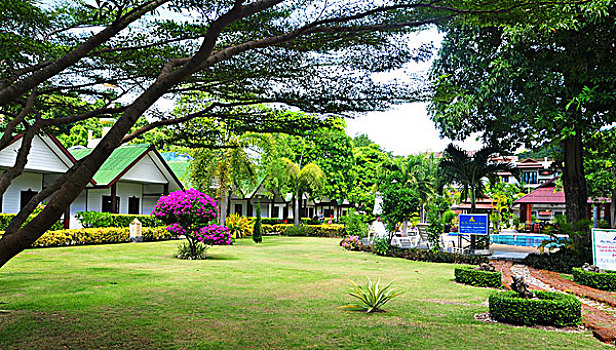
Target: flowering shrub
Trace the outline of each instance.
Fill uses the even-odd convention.
[[[351,235],[353,236],[348,236],[341,241],[340,245],[346,250],[357,251],[361,249],[361,245],[362,245],[359,239],[359,236],[355,235]]]
[[[228,227],[221,226],[214,224],[212,224],[202,228],[196,235],[198,240],[204,244],[211,245],[228,245],[232,244],[233,240],[229,231]]]
[[[217,210],[215,200],[205,194],[194,189],[190,189],[185,191],[175,191],[166,196],[162,196],[154,208],[152,215],[167,224],[167,230],[179,236],[185,236],[188,244],[180,248],[180,252],[178,256],[184,259],[200,259],[205,257],[205,249],[202,245],[229,245],[233,243],[228,228],[210,223],[215,218]]]

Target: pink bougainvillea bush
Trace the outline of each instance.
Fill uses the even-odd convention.
[[[168,225],[167,230],[174,233],[179,236],[186,236],[187,244],[179,246],[180,254],[177,256],[188,259],[198,259],[205,258],[205,245],[229,245],[233,243],[227,227],[217,225],[211,222],[216,218],[217,210],[215,200],[200,191],[194,189],[190,189],[185,191],[175,191],[166,196],[162,196],[154,208],[152,215],[164,222]]]

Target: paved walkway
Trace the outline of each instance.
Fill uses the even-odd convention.
[[[493,262],[498,271],[502,271],[503,283],[506,289],[511,289],[512,278],[511,276],[515,274],[524,276],[531,289],[572,293],[582,302],[583,316],[583,322],[585,326],[593,330],[593,334],[602,341],[608,343],[612,343],[616,342],[616,293],[598,290],[590,287],[579,285],[570,280],[562,278],[560,274],[548,271],[531,268],[508,261],[497,260]]]

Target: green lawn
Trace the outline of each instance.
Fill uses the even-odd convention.
[[[258,247],[250,240],[241,240],[234,246],[210,248],[211,259],[200,261],[184,261],[173,258],[177,241],[150,243],[35,249],[24,252],[0,270],[0,303],[0,308],[12,311],[0,314],[0,349],[15,348],[209,348],[436,348],[440,349],[517,348],[598,348],[604,346],[588,333],[568,333],[481,323],[473,319],[473,314],[487,311],[486,300],[492,290],[460,285],[453,282],[453,266],[379,257],[367,253],[341,251],[337,239],[266,237]],[[387,313],[371,314],[343,311],[336,307],[352,301],[346,294],[349,279],[364,282],[367,276],[388,281],[395,278],[394,286],[406,293],[386,306]]]

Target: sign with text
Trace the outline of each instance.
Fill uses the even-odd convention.
[[[593,258],[594,264],[602,269],[616,271],[616,230],[602,229],[593,229],[592,232]]]
[[[488,214],[459,214],[459,233],[463,234],[486,235],[488,234]]]

